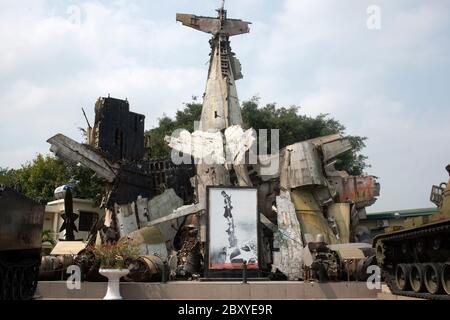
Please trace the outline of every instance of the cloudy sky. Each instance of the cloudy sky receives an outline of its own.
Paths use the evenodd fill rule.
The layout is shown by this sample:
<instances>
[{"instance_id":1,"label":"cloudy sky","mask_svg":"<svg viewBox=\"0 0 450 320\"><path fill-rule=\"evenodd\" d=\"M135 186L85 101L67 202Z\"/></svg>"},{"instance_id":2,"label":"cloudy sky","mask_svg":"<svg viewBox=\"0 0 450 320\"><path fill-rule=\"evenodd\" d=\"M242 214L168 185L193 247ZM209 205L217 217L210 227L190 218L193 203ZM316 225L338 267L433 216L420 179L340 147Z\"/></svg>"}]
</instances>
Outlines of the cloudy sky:
<instances>
[{"instance_id":1,"label":"cloudy sky","mask_svg":"<svg viewBox=\"0 0 450 320\"><path fill-rule=\"evenodd\" d=\"M368 147L364 151L370 158L370 173L380 177L382 196L369 211L392 210L432 206L428 199L431 186L447 179L444 168L450 161L450 1L383 0L351 0L341 1L309 0L227 0L228 16L253 21L251 34L232 38L232 46L243 64L244 79L237 84L241 101L258 94L263 103L276 102L280 105L299 105L303 114L329 113L345 125L349 134L369 136ZM80 108L85 107L89 117L93 120L93 105L98 97L109 95L119 98L128 98L134 111L145 114L147 128L152 128L163 113L171 116L194 96L202 96L205 86L209 50L208 35L182 26L174 21L176 12L214 15L220 0L111 1L0 0L0 167L16 168L39 153L48 153L49 147L44 141L59 132L81 141L79 127L86 127ZM375 12L367 8L376 4L380 10L379 30Z\"/></svg>"}]
</instances>

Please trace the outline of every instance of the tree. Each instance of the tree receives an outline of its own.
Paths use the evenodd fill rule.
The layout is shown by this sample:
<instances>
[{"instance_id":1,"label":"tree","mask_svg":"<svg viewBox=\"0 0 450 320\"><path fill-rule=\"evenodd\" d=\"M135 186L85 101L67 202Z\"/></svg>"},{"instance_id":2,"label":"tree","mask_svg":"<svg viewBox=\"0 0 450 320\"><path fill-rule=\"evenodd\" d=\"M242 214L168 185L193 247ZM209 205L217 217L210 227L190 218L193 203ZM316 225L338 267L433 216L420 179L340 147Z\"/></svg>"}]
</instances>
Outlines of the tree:
<instances>
[{"instance_id":1,"label":"tree","mask_svg":"<svg viewBox=\"0 0 450 320\"><path fill-rule=\"evenodd\" d=\"M75 194L79 198L92 199L99 201L103 188L103 182L94 177L94 173L88 169L73 165L69 165L54 157L39 154L35 159L25 164L19 169L0 169L0 184L11 186L19 184L24 194L28 197L40 203L45 204L54 199L54 190L58 187L67 184L73 185Z\"/></svg>"},{"instance_id":2,"label":"tree","mask_svg":"<svg viewBox=\"0 0 450 320\"><path fill-rule=\"evenodd\" d=\"M158 126L146 132L146 147L149 153L149 157L154 158L165 158L170 156L171 151L164 140L165 136L170 136L176 129L185 129L190 132L194 132L194 125L195 121L199 121L201 117L202 105L196 102L196 98L194 97L192 102L184 104L184 110L178 110L174 120L164 114L159 120Z\"/></svg>"},{"instance_id":3,"label":"tree","mask_svg":"<svg viewBox=\"0 0 450 320\"><path fill-rule=\"evenodd\" d=\"M254 128L257 132L261 129L279 129L280 145L281 150L287 146L298 142L329 135L336 134L340 134L346 136L346 127L326 114L320 114L314 117L299 114L300 107L296 106L284 107L277 107L275 103L267 105L263 107L259 107L259 98L255 97L250 100L243 102L242 113L244 124L247 128ZM359 175L363 173L364 169L370 167L367 162L367 157L360 152L366 147L365 141L368 137L352 136L348 136L353 148L352 151L346 153L340 156L336 165L336 169L346 171L352 175ZM270 152L270 130L268 133L268 147Z\"/></svg>"},{"instance_id":4,"label":"tree","mask_svg":"<svg viewBox=\"0 0 450 320\"><path fill-rule=\"evenodd\" d=\"M4 168L0 168L0 185L10 186L14 186L14 185L16 182L16 170L12 169Z\"/></svg>"},{"instance_id":5,"label":"tree","mask_svg":"<svg viewBox=\"0 0 450 320\"><path fill-rule=\"evenodd\" d=\"M275 103L260 107L258 98L255 97L250 100L242 103L242 115L245 128L254 128L257 132L261 129L269 129L268 143L270 148L270 129L280 129L280 147L281 149L291 144L310 139L338 133L344 135L346 128L336 120L332 118L327 114L321 114L316 117L312 117L300 114L298 106L282 107L277 107ZM149 152L148 158L164 158L170 156L170 149L164 141L164 136L169 136L177 129L185 129L191 132L194 132L194 122L200 120L201 115L202 105L194 99L191 103L186 103L183 110L177 112L175 120L165 115L159 119L158 126L146 132L146 146ZM362 173L365 168L370 167L367 163L367 157L360 153L365 146L366 137L352 136L348 136L353 146L353 150L339 157L339 161L335 167L339 170L345 170L354 175L358 175Z\"/></svg>"}]
</instances>

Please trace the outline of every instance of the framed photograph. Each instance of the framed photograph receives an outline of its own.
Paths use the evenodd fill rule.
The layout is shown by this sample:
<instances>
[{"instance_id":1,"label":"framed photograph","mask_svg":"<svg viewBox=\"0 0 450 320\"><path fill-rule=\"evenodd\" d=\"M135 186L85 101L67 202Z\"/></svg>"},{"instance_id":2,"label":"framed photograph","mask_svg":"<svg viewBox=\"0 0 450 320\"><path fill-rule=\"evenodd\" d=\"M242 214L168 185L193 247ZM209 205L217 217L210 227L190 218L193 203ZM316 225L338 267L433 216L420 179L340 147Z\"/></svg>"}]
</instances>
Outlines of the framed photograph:
<instances>
[{"instance_id":1,"label":"framed photograph","mask_svg":"<svg viewBox=\"0 0 450 320\"><path fill-rule=\"evenodd\" d=\"M255 278L259 273L260 262L259 239L258 206L257 188L225 187L208 187L207 192L207 214L208 220L207 229L208 239L206 249L206 270L205 274L207 278L218 278L241 277L244 263L247 264L248 275Z\"/></svg>"}]
</instances>

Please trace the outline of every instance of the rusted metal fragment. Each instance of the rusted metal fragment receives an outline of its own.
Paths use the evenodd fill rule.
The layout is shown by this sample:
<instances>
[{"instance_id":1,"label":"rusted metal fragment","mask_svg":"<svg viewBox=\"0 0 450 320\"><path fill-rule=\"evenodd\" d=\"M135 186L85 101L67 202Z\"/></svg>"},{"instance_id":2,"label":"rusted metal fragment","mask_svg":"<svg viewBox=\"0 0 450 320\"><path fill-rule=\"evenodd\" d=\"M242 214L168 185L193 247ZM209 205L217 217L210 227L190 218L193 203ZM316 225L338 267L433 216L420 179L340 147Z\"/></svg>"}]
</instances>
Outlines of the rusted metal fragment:
<instances>
[{"instance_id":1,"label":"rusted metal fragment","mask_svg":"<svg viewBox=\"0 0 450 320\"><path fill-rule=\"evenodd\" d=\"M66 271L69 266L74 265L74 257L78 254L72 253L68 253L70 254L65 254L49 256L43 256L41 260L41 265L39 271L39 281L59 281L67 277Z\"/></svg>"},{"instance_id":2,"label":"rusted metal fragment","mask_svg":"<svg viewBox=\"0 0 450 320\"><path fill-rule=\"evenodd\" d=\"M110 161L119 161L123 160L132 161L140 161L144 156L144 136L145 116L130 111L129 101L106 97L108 98L99 98L95 105L95 123L93 129L89 131L88 143L93 147L101 151Z\"/></svg>"},{"instance_id":3,"label":"rusted metal fragment","mask_svg":"<svg viewBox=\"0 0 450 320\"><path fill-rule=\"evenodd\" d=\"M209 34L215 35L219 33L225 34L228 36L232 36L246 33L250 32L249 25L252 23L244 21L233 19L227 19L222 22L219 18L206 17L202 16L198 16L191 14L182 14L178 13L176 16L176 21L180 22L184 25Z\"/></svg>"},{"instance_id":4,"label":"rusted metal fragment","mask_svg":"<svg viewBox=\"0 0 450 320\"><path fill-rule=\"evenodd\" d=\"M176 13L176 22L180 22L184 25L206 33L215 34L220 31L220 20L216 18L198 16L191 14L184 14Z\"/></svg>"},{"instance_id":5,"label":"rusted metal fragment","mask_svg":"<svg viewBox=\"0 0 450 320\"><path fill-rule=\"evenodd\" d=\"M349 203L334 203L328 207L328 215L327 213L328 218L333 218L337 225L340 243L346 243L350 242L350 211L351 211Z\"/></svg>"},{"instance_id":6,"label":"rusted metal fragment","mask_svg":"<svg viewBox=\"0 0 450 320\"><path fill-rule=\"evenodd\" d=\"M261 214L260 215L260 222L273 232L275 232L274 233L278 231L278 227L268 219L265 215Z\"/></svg>"},{"instance_id":7,"label":"rusted metal fragment","mask_svg":"<svg viewBox=\"0 0 450 320\"><path fill-rule=\"evenodd\" d=\"M335 158L340 155L349 151L352 150L352 146L349 139L342 139L331 142L322 145L321 150L322 148L322 153L324 157L324 161L327 162Z\"/></svg>"},{"instance_id":8,"label":"rusted metal fragment","mask_svg":"<svg viewBox=\"0 0 450 320\"><path fill-rule=\"evenodd\" d=\"M166 218L175 212L173 211L183 205L183 199L182 199L176 195L173 189L169 189L162 194L148 201L147 207L147 211L151 220L147 223L151 226L157 226L161 231L168 249L170 252L173 248L173 241L177 231L181 226L183 222L180 217L162 222L158 224L152 224L151 222L162 218Z\"/></svg>"},{"instance_id":9,"label":"rusted metal fragment","mask_svg":"<svg viewBox=\"0 0 450 320\"><path fill-rule=\"evenodd\" d=\"M301 228L304 235L309 234L314 239L319 235L323 235L325 242L333 244L340 243L331 229L329 224L323 213L322 209L314 197L313 192L307 188L297 188L291 192L292 201L294 205Z\"/></svg>"},{"instance_id":10,"label":"rusted metal fragment","mask_svg":"<svg viewBox=\"0 0 450 320\"><path fill-rule=\"evenodd\" d=\"M357 243L346 243L342 244L332 245L327 246L332 250L338 252L338 253L343 260L361 259L365 259L365 255L363 251L363 248L371 248L371 246L367 244Z\"/></svg>"},{"instance_id":11,"label":"rusted metal fragment","mask_svg":"<svg viewBox=\"0 0 450 320\"><path fill-rule=\"evenodd\" d=\"M336 195L335 191L329 186L312 186L307 188L312 192L314 197L319 205L323 207L329 206L333 203L333 199Z\"/></svg>"},{"instance_id":12,"label":"rusted metal fragment","mask_svg":"<svg viewBox=\"0 0 450 320\"><path fill-rule=\"evenodd\" d=\"M325 136L313 139L306 141L313 144L317 148L321 150L323 157L324 164L335 158L340 155L351 150L352 148L351 142L348 138L344 138L341 134L334 134L332 135Z\"/></svg>"},{"instance_id":13,"label":"rusted metal fragment","mask_svg":"<svg viewBox=\"0 0 450 320\"><path fill-rule=\"evenodd\" d=\"M321 147L322 145L336 141L345 138L340 134L331 134L333 135L324 136L308 140L306 141L313 144L317 147Z\"/></svg>"},{"instance_id":14,"label":"rusted metal fragment","mask_svg":"<svg viewBox=\"0 0 450 320\"><path fill-rule=\"evenodd\" d=\"M167 222L184 217L188 215L194 214L203 211L206 207L199 203L197 204L189 205L181 207L180 207L172 212L172 213L157 219L151 221L146 225L151 226L157 226L163 223Z\"/></svg>"},{"instance_id":15,"label":"rusted metal fragment","mask_svg":"<svg viewBox=\"0 0 450 320\"><path fill-rule=\"evenodd\" d=\"M224 32L230 36L233 36L248 33L250 32L250 28L251 22L241 21L242 20L228 19L224 28Z\"/></svg>"},{"instance_id":16,"label":"rusted metal fragment","mask_svg":"<svg viewBox=\"0 0 450 320\"><path fill-rule=\"evenodd\" d=\"M286 147L281 154L281 165L280 184L281 188L288 190L304 186L315 185L327 186L327 181L322 172L322 164L316 149L312 143L308 142L302 142Z\"/></svg>"},{"instance_id":17,"label":"rusted metal fragment","mask_svg":"<svg viewBox=\"0 0 450 320\"><path fill-rule=\"evenodd\" d=\"M308 264L305 270L305 280L315 280L320 282L335 281L339 280L340 276L342 272L340 261L337 252L330 250L326 243L321 239L322 238L318 236L315 242L309 242L305 248L304 252L308 254Z\"/></svg>"},{"instance_id":18,"label":"rusted metal fragment","mask_svg":"<svg viewBox=\"0 0 450 320\"><path fill-rule=\"evenodd\" d=\"M238 183L239 186L244 187L251 187L254 185L253 184L250 178L248 170L246 165L233 165L234 172L235 172L237 177Z\"/></svg>"},{"instance_id":19,"label":"rusted metal fragment","mask_svg":"<svg viewBox=\"0 0 450 320\"><path fill-rule=\"evenodd\" d=\"M280 154L275 154L271 155L258 155L258 165L254 166L257 174L261 179L264 182L277 179L280 177Z\"/></svg>"},{"instance_id":20,"label":"rusted metal fragment","mask_svg":"<svg viewBox=\"0 0 450 320\"><path fill-rule=\"evenodd\" d=\"M157 256L140 256L137 260L132 262L129 267L130 272L128 276L124 277L125 280L131 282L161 282L163 278L163 273L166 272L163 259ZM166 279L169 277L166 273Z\"/></svg>"},{"instance_id":21,"label":"rusted metal fragment","mask_svg":"<svg viewBox=\"0 0 450 320\"><path fill-rule=\"evenodd\" d=\"M201 271L201 263L203 259L202 252L202 246L199 237L199 227L200 225L198 215L189 215L186 219L185 225L180 229L175 240L175 246L178 251L175 258L171 258L171 269L176 275L184 278L192 276ZM175 271L173 267L176 262Z\"/></svg>"},{"instance_id":22,"label":"rusted metal fragment","mask_svg":"<svg viewBox=\"0 0 450 320\"><path fill-rule=\"evenodd\" d=\"M146 225L151 219L148 208L148 202L149 200L140 196L136 201L136 207L138 219L138 224L139 228L146 226Z\"/></svg>"},{"instance_id":23,"label":"rusted metal fragment","mask_svg":"<svg viewBox=\"0 0 450 320\"><path fill-rule=\"evenodd\" d=\"M115 205L115 213L117 221L120 237L124 237L133 232L139 229L137 220L137 216L135 211L135 207L134 203L126 205Z\"/></svg>"},{"instance_id":24,"label":"rusted metal fragment","mask_svg":"<svg viewBox=\"0 0 450 320\"><path fill-rule=\"evenodd\" d=\"M47 141L51 146L51 151L60 158L70 163L80 163L86 167L91 169L101 178L111 183L116 179L119 170L119 166L108 161L102 156L85 145L79 143L61 134L58 134Z\"/></svg>"},{"instance_id":25,"label":"rusted metal fragment","mask_svg":"<svg viewBox=\"0 0 450 320\"><path fill-rule=\"evenodd\" d=\"M234 57L231 60L231 65L233 73L234 80L236 81L242 79L243 79L242 68L242 66L238 58Z\"/></svg>"},{"instance_id":26,"label":"rusted metal fragment","mask_svg":"<svg viewBox=\"0 0 450 320\"><path fill-rule=\"evenodd\" d=\"M366 280L368 276L367 269L369 266L374 264L373 258L374 254L373 249L370 244L360 243L343 243L345 244L330 245L327 247L337 253L341 262L341 269L344 270L347 276L346 280L352 280L362 281Z\"/></svg>"},{"instance_id":27,"label":"rusted metal fragment","mask_svg":"<svg viewBox=\"0 0 450 320\"><path fill-rule=\"evenodd\" d=\"M154 194L157 195L161 194L168 189L173 189L178 197L182 198L185 204L189 204L194 202L194 190L190 180L196 173L195 165L191 163L185 164L175 164L169 159L151 159L145 162L149 167L149 172L153 181L154 189Z\"/></svg>"},{"instance_id":28,"label":"rusted metal fragment","mask_svg":"<svg viewBox=\"0 0 450 320\"><path fill-rule=\"evenodd\" d=\"M164 238L160 230L156 227L147 227L135 231L126 235L119 241L129 241L139 246L140 250L140 255L144 256L148 256L153 255L158 256L167 260L168 254Z\"/></svg>"},{"instance_id":29,"label":"rusted metal fragment","mask_svg":"<svg viewBox=\"0 0 450 320\"><path fill-rule=\"evenodd\" d=\"M279 251L274 253L274 269L277 269L287 276L289 280L298 280L303 278L303 274L302 270L303 264L303 243L300 224L297 218L296 211L289 192L281 192L280 196L276 198L278 217L278 231L275 235L275 238L278 245Z\"/></svg>"},{"instance_id":30,"label":"rusted metal fragment","mask_svg":"<svg viewBox=\"0 0 450 320\"><path fill-rule=\"evenodd\" d=\"M342 203L348 202L350 203L354 203L358 209L370 206L376 202L377 198L380 194L380 186L375 176L350 176L343 172L336 172L334 176L327 175L330 183L337 192L338 196L338 201Z\"/></svg>"}]
</instances>

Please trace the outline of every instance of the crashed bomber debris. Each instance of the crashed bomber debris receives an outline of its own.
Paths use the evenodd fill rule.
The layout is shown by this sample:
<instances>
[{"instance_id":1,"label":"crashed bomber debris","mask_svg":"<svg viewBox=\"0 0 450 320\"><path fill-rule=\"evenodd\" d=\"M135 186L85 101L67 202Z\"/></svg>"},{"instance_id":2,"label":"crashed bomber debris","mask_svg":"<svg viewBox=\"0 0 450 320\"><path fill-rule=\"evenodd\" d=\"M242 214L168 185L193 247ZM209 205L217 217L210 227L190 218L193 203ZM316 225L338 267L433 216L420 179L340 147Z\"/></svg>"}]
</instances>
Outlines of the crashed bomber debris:
<instances>
[{"instance_id":1,"label":"crashed bomber debris","mask_svg":"<svg viewBox=\"0 0 450 320\"><path fill-rule=\"evenodd\" d=\"M51 150L56 155L66 161L74 163L79 163L93 170L98 177L108 182L108 197L106 201L106 207L112 209L116 203L120 205L131 203L140 196L150 198L162 193L165 188L173 188L188 202L192 201L192 188L187 181L195 174L195 167L188 165L177 166L167 159L144 160L145 153L144 140L144 122L145 116L129 111L129 105L128 101L108 97L99 99L95 105L95 124L93 128L89 126L87 130L87 144L80 144L60 134L51 138L47 141L52 145Z\"/></svg>"},{"instance_id":2,"label":"crashed bomber debris","mask_svg":"<svg viewBox=\"0 0 450 320\"><path fill-rule=\"evenodd\" d=\"M144 116L129 111L128 101L101 97L96 104L95 126L87 130L87 144L80 144L62 135L57 135L49 140L53 152L64 160L81 164L91 169L107 183L105 226L115 230L118 238L133 238L140 246L143 257L158 257L168 263L172 277L194 275L202 272L205 236L204 219L206 187L212 185L231 185L228 169L223 164L194 166L190 165L176 166L168 160L144 160ZM363 238L357 228L359 218L365 214L365 207L374 203L379 193L379 185L373 176L354 177L334 169L336 157L352 149L349 140L338 134L290 145L281 151L278 173L268 176L261 174L271 159L260 159L259 164L250 168L246 165L234 164L233 169L241 186L257 186L261 221L264 226L261 243L264 261L260 263L262 270L282 273L289 279L337 279L346 271L355 273L344 266L346 260L362 261L370 255L367 244L347 244ZM242 78L241 67L230 47L229 37L249 32L249 22L227 18L227 12L222 7L217 18L178 14L176 19L185 25L212 35L210 64L201 120L200 130L192 134L197 147L202 148L212 135L217 135L218 142L230 141L231 131L247 139L233 139L247 144L239 150L247 151L254 141L242 128L242 121L235 81ZM135 269L147 268L149 274L161 272L159 259L154 258L142 258ZM182 138L167 137L166 141L174 148L178 145L184 145ZM183 136L191 139L190 134ZM140 277L131 275L135 280Z\"/></svg>"}]
</instances>

